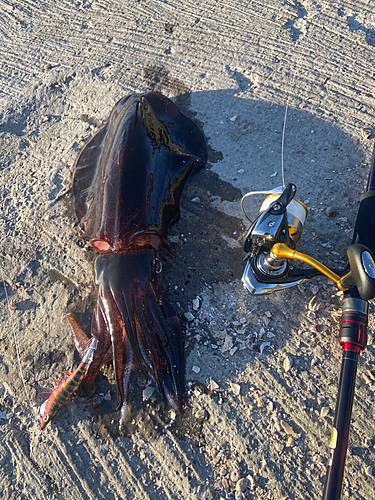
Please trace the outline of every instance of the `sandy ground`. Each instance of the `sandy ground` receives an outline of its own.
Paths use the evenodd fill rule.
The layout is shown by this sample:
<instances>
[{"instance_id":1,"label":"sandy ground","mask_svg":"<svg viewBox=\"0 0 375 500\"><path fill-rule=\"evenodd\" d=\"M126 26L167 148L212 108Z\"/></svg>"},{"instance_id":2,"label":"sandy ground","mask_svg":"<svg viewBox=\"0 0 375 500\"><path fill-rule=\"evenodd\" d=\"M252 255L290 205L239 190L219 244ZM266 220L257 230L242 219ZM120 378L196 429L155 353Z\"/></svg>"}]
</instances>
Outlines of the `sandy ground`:
<instances>
[{"instance_id":1,"label":"sandy ground","mask_svg":"<svg viewBox=\"0 0 375 500\"><path fill-rule=\"evenodd\" d=\"M284 155L286 181L297 184L298 197L308 205L309 214L299 248L335 267L343 266L360 196L366 182L375 131L374 90L375 3L363 0L330 2L175 0L86 0L80 1L0 0L0 188L1 204L0 227L1 304L0 361L0 492L3 499L152 499L217 500L221 498L316 499L321 494L338 381L341 352L337 342L340 295L326 279L318 279L291 290L264 297L249 296L240 281L244 266L240 241L248 225L241 217L239 199L249 190L271 189L281 184L281 136L285 107L289 103ZM144 402L140 396L148 381L140 377L133 382L132 419L122 436L117 430L116 395L110 366L98 377L96 391L107 396L96 410L84 409L85 400L75 397L68 403L40 437L38 407L61 370L75 369L79 361L69 334L65 312L76 311L88 329L95 296L90 255L83 249L77 235L70 190L73 166L81 148L105 121L115 102L126 94L152 89L160 90L203 127L210 150L208 167L192 178L183 200L181 221L171 230L169 246L163 252L163 290L181 316L186 343L187 408L181 425L160 401ZM344 498L375 500L374 345L374 320L370 320L368 350L361 356L343 494ZM337 214L328 218L323 211L331 205ZM256 214L261 198L248 206ZM186 313L191 312L195 319L187 322ZM4 286L11 301L7 307ZM21 380L18 356L25 384Z\"/></svg>"}]
</instances>

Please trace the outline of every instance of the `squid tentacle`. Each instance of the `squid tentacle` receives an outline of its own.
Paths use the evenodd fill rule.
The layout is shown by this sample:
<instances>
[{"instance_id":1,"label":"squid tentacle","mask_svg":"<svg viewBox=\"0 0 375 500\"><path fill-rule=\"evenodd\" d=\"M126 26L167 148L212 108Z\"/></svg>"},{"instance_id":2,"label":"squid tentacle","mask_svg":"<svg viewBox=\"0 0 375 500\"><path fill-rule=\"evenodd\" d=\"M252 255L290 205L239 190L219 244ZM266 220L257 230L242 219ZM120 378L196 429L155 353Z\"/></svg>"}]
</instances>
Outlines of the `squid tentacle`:
<instances>
[{"instance_id":1,"label":"squid tentacle","mask_svg":"<svg viewBox=\"0 0 375 500\"><path fill-rule=\"evenodd\" d=\"M155 330L158 335L163 346L163 350L167 356L169 363L170 370L176 393L181 390L181 379L179 376L179 367L183 368L182 342L182 338L180 328L171 331L165 317L165 313L162 309L160 304L156 301L155 292L154 297L158 307L151 308L151 312L156 326Z\"/></svg>"},{"instance_id":2,"label":"squid tentacle","mask_svg":"<svg viewBox=\"0 0 375 500\"><path fill-rule=\"evenodd\" d=\"M134 355L126 339L125 341L124 346L125 354L125 361L123 369L122 381L122 385L124 396L124 400L120 403L119 408L121 405L119 424L120 428L128 419L130 415L130 407L128 399L130 378L134 363Z\"/></svg>"},{"instance_id":3,"label":"squid tentacle","mask_svg":"<svg viewBox=\"0 0 375 500\"><path fill-rule=\"evenodd\" d=\"M159 391L161 391L160 379L161 375L160 368L160 358L161 352L155 338L153 338L152 331L148 322L144 314L145 304L145 298L146 292L143 288L141 292L140 297L133 293L135 312L135 316L137 324L137 339L140 346L141 346L142 358L140 359L141 363L146 365L147 375L152 377L157 383Z\"/></svg>"}]
</instances>

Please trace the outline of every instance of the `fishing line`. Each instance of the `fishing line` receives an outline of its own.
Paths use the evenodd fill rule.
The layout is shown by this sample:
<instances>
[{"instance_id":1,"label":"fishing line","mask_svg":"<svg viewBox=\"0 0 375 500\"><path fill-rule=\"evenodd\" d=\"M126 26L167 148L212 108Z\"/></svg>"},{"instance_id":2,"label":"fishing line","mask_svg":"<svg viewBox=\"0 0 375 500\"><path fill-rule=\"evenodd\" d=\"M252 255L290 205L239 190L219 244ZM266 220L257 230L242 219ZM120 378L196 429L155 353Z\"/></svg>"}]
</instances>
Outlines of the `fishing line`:
<instances>
[{"instance_id":1,"label":"fishing line","mask_svg":"<svg viewBox=\"0 0 375 500\"><path fill-rule=\"evenodd\" d=\"M296 61L292 79L288 89L286 101L284 117L282 130L281 149L281 166L282 186L285 187L285 177L284 154L285 138L286 130L286 126L288 114L290 97L291 97L291 92L294 86L295 81L298 67L304 53L304 46L307 42L308 36L307 36L311 26L314 25L313 21L315 16L317 21L320 15L328 8L328 4L325 7L311 15L310 17L308 16L302 20L306 23L306 27L303 40L300 43L301 47L300 48L299 55Z\"/></svg>"},{"instance_id":2,"label":"fishing line","mask_svg":"<svg viewBox=\"0 0 375 500\"><path fill-rule=\"evenodd\" d=\"M285 180L285 169L284 154L285 146L286 126L290 104L291 93L294 86L298 67L304 53L305 44L307 43L309 30L317 22L319 16L330 6L326 4L323 8L301 20L305 23L305 30L302 42L296 42L300 45L300 50L295 63L295 68L292 72L292 79L288 87L286 99L285 109L282 129L281 148L281 166L282 186L273 190L263 191L258 191L250 192L244 195L241 200L241 209L245 217L252 223L254 222L249 216L245 209L244 202L246 199L254 195L260 195L264 194L269 196L271 200L275 201L282 192L286 185ZM304 222L306 215L300 207L296 207L300 216L302 216ZM297 51L295 48L290 55ZM315 17L315 23L313 21ZM299 220L303 220L300 217Z\"/></svg>"},{"instance_id":3,"label":"fishing line","mask_svg":"<svg viewBox=\"0 0 375 500\"><path fill-rule=\"evenodd\" d=\"M16 333L11 310L11 307L5 281L2 267L0 267L0 272L4 290L5 294L6 302L10 317L11 327L13 334L15 348L16 352L17 362L19 370L19 373L28 402L32 407L27 388L23 374L18 344L17 340Z\"/></svg>"}]
</instances>

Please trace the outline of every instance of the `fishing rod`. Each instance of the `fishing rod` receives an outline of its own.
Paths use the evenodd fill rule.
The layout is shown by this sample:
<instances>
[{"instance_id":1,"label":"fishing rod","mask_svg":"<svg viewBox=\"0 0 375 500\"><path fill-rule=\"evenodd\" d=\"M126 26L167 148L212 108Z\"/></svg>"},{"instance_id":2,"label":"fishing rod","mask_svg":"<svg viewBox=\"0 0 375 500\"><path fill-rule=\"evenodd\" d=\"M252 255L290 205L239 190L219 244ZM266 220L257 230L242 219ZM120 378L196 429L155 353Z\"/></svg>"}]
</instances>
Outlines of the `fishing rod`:
<instances>
[{"instance_id":1,"label":"fishing rod","mask_svg":"<svg viewBox=\"0 0 375 500\"><path fill-rule=\"evenodd\" d=\"M342 350L342 359L338 393L330 444L330 457L328 462L323 496L323 500L340 500L347 448L359 355L367 346L368 301L375 297L375 216L375 148L366 190L360 197L360 203L352 243L347 249L348 268L342 271L332 270L314 258L295 249L302 232L307 213L307 209L303 203L295 197L297 187L291 183L268 192L249 192L241 199L241 206L245 216L249 219L244 206L244 201L252 195L267 194L255 219L251 225L243 241L243 248L246 253L246 265L242 280L244 285L251 294L257 295L285 289L322 274L331 279L344 294L342 305L339 340ZM295 261L309 264L309 268L298 268Z\"/></svg>"}]
</instances>

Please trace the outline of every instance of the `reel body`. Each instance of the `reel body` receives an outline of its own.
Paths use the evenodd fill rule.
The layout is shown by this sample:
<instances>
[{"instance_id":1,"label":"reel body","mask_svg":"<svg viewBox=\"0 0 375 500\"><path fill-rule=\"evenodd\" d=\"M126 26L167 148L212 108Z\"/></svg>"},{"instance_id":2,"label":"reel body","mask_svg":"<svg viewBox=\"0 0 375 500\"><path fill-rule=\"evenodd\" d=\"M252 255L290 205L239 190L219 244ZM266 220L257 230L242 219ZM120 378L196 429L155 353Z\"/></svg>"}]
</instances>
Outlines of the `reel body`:
<instances>
[{"instance_id":1,"label":"reel body","mask_svg":"<svg viewBox=\"0 0 375 500\"><path fill-rule=\"evenodd\" d=\"M253 294L263 294L295 285L301 282L308 277L316 275L316 271L299 269L287 259L275 257L272 252L273 246L278 243L283 243L290 248L294 249L301 235L308 212L304 204L299 200L295 198L296 188L294 184L287 184L285 188L281 187L269 192L251 192L244 196L241 203L244 214L250 220L244 209L244 200L250 196L264 194L268 195L263 201L258 215L251 225L243 241L243 248L247 255L247 262L242 280L246 288Z\"/></svg>"}]
</instances>

